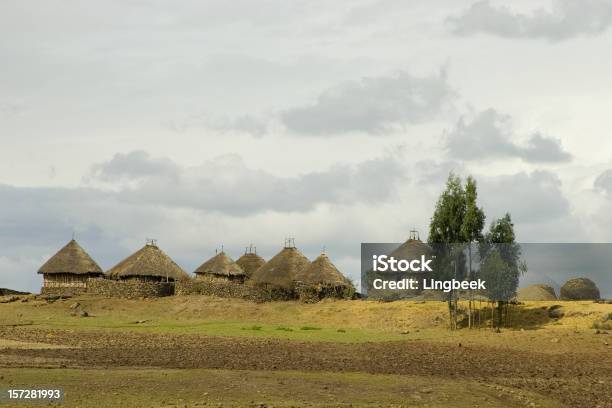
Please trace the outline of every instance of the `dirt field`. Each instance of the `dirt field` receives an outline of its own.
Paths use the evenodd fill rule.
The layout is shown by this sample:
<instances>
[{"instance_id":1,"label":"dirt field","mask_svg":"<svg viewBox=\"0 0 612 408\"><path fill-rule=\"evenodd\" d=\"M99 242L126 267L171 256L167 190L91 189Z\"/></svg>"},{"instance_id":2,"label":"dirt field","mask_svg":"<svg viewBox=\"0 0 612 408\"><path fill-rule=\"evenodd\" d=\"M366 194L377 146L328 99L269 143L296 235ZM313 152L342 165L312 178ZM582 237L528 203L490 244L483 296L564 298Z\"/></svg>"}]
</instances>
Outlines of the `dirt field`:
<instances>
[{"instance_id":1,"label":"dirt field","mask_svg":"<svg viewBox=\"0 0 612 408\"><path fill-rule=\"evenodd\" d=\"M112 405L139 406L192 406L208 404L227 406L421 406L612 407L612 355L609 334L591 328L593 322L612 311L612 306L588 302L562 303L566 316L548 321L541 313L548 304L527 305L515 311L515 327L496 333L486 329L449 332L439 320L445 305L433 303L328 302L313 306L290 302L271 304L232 303L232 308L220 308L227 300L199 298L192 303L176 298L142 302L83 298L49 303L34 300L0 305L0 382L32 386L43 380L65 385L67 391L66 406L93 406L99 398ZM382 322L371 323L371 309L380 314ZM86 307L93 317L80 317L77 312Z\"/></svg>"}]
</instances>

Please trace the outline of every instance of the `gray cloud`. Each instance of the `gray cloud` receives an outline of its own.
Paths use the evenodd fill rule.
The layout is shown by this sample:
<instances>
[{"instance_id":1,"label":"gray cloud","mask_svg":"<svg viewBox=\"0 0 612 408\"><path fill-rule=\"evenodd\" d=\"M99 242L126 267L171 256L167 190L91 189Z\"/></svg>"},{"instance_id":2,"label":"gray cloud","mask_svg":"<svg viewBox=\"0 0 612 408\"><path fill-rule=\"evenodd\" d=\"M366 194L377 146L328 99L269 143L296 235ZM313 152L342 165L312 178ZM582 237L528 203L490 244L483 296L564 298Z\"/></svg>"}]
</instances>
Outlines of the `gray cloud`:
<instances>
[{"instance_id":1,"label":"gray cloud","mask_svg":"<svg viewBox=\"0 0 612 408\"><path fill-rule=\"evenodd\" d=\"M544 136L538 132L532 134L527 141L526 145L521 146L513 142L513 134L510 116L501 114L491 108L477 114L472 120L468 120L464 117L460 118L455 128L448 132L446 142L448 151L454 159L475 160L506 158L516 157L528 162L568 162L572 156L564 150L559 139Z\"/></svg>"},{"instance_id":2,"label":"gray cloud","mask_svg":"<svg viewBox=\"0 0 612 408\"><path fill-rule=\"evenodd\" d=\"M511 213L515 222L523 224L536 224L559 220L569 215L569 203L561 190L561 180L553 173L546 171L535 171L531 173L522 173L479 179L479 199L482 200L485 211L489 217L500 217L507 211Z\"/></svg>"},{"instance_id":3,"label":"gray cloud","mask_svg":"<svg viewBox=\"0 0 612 408\"><path fill-rule=\"evenodd\" d=\"M474 3L460 15L447 18L453 32L460 35L470 35L481 32L509 38L541 38L553 41L560 41L579 36L591 36L600 34L607 30L612 23L612 3L608 0L558 0L554 1L550 10L540 8L535 10L530 14L516 13L506 6L493 6L489 0L483 0Z\"/></svg>"},{"instance_id":4,"label":"gray cloud","mask_svg":"<svg viewBox=\"0 0 612 408\"><path fill-rule=\"evenodd\" d=\"M175 180L179 171L179 167L167 158L151 158L147 152L139 150L126 153L117 153L110 161L93 165L89 177L95 179L108 182L115 182L123 179L132 180L134 179L163 177Z\"/></svg>"},{"instance_id":5,"label":"gray cloud","mask_svg":"<svg viewBox=\"0 0 612 408\"><path fill-rule=\"evenodd\" d=\"M289 109L281 113L280 117L283 124L289 129L298 133L319 136L331 136L355 132L382 133L396 126L423 122L436 116L451 100L454 94L448 83L444 71L438 75L423 77L417 77L401 72L387 76L364 78L358 81L350 81L328 89L321 94L313 104Z\"/></svg>"},{"instance_id":6,"label":"gray cloud","mask_svg":"<svg viewBox=\"0 0 612 408\"><path fill-rule=\"evenodd\" d=\"M206 210L238 215L246 215L265 211L300 212L312 210L317 204L345 204L359 202L374 202L387 199L392 196L396 183L405 176L396 157L388 156L363 162L353 166L339 164L325 170L287 177L279 177L265 171L248 168L238 155L222 156L196 167L183 168L166 159L151 158L145 152L137 151L126 154L117 154L110 161L93 166L89 182L127 181L127 184L114 189L120 201L132 203L154 203L158 205Z\"/></svg>"},{"instance_id":7,"label":"gray cloud","mask_svg":"<svg viewBox=\"0 0 612 408\"><path fill-rule=\"evenodd\" d=\"M612 194L612 169L608 169L601 173L596 179L594 183L594 187L598 190L607 194Z\"/></svg>"}]
</instances>

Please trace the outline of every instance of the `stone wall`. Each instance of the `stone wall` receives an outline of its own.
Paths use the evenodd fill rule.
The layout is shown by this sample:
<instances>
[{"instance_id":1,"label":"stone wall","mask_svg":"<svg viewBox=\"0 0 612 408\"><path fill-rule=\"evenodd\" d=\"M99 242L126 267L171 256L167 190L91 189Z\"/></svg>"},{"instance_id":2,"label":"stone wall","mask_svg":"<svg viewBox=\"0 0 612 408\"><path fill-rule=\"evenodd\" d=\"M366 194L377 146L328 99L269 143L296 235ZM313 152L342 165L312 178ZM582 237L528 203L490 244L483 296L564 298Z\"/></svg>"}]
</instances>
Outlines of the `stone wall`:
<instances>
[{"instance_id":1,"label":"stone wall","mask_svg":"<svg viewBox=\"0 0 612 408\"><path fill-rule=\"evenodd\" d=\"M262 302L276 300L288 300L296 298L292 294L272 289L268 289L254 286L248 283L244 284L229 281L219 280L197 280L180 281L176 283L175 295L192 295L196 294L229 298L238 298L258 302Z\"/></svg>"},{"instance_id":2,"label":"stone wall","mask_svg":"<svg viewBox=\"0 0 612 408\"><path fill-rule=\"evenodd\" d=\"M52 286L54 287L48 286L43 286L41 289L41 295L60 296L74 296L86 293L87 289L84 287L68 287Z\"/></svg>"},{"instance_id":3,"label":"stone wall","mask_svg":"<svg viewBox=\"0 0 612 408\"><path fill-rule=\"evenodd\" d=\"M355 291L352 287L344 286L337 286L317 285L315 286L302 284L300 281L296 285L296 293L299 300L306 303L316 303L326 298L343 299L351 299L355 296Z\"/></svg>"},{"instance_id":4,"label":"stone wall","mask_svg":"<svg viewBox=\"0 0 612 408\"><path fill-rule=\"evenodd\" d=\"M174 295L175 290L175 286L173 282L162 282L135 280L115 280L100 278L90 278L87 283L87 293L97 295L108 297L137 298L148 297L157 297Z\"/></svg>"}]
</instances>

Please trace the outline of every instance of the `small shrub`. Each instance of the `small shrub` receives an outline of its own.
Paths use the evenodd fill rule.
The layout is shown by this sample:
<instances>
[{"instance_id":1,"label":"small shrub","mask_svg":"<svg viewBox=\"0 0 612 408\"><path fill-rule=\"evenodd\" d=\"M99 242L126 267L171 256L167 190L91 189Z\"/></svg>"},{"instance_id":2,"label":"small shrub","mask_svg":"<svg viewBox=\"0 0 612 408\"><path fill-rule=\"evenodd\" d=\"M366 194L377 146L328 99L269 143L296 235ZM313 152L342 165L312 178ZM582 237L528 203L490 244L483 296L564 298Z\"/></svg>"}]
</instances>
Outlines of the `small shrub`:
<instances>
[{"instance_id":1,"label":"small shrub","mask_svg":"<svg viewBox=\"0 0 612 408\"><path fill-rule=\"evenodd\" d=\"M346 330L344 329L338 329L337 332L342 333L346 333Z\"/></svg>"},{"instance_id":2,"label":"small shrub","mask_svg":"<svg viewBox=\"0 0 612 408\"><path fill-rule=\"evenodd\" d=\"M612 321L607 321L603 322L597 321L593 323L592 328L596 329L605 330L612 330Z\"/></svg>"},{"instance_id":3,"label":"small shrub","mask_svg":"<svg viewBox=\"0 0 612 408\"><path fill-rule=\"evenodd\" d=\"M322 329L318 327L304 326L305 327L301 327L300 330L320 330Z\"/></svg>"},{"instance_id":4,"label":"small shrub","mask_svg":"<svg viewBox=\"0 0 612 408\"><path fill-rule=\"evenodd\" d=\"M242 330L253 330L258 331L262 329L262 327L261 326L253 325L255 326L247 327L243 327Z\"/></svg>"},{"instance_id":5,"label":"small shrub","mask_svg":"<svg viewBox=\"0 0 612 408\"><path fill-rule=\"evenodd\" d=\"M292 328L279 326L279 327L276 328L276 330L291 332L294 330Z\"/></svg>"}]
</instances>

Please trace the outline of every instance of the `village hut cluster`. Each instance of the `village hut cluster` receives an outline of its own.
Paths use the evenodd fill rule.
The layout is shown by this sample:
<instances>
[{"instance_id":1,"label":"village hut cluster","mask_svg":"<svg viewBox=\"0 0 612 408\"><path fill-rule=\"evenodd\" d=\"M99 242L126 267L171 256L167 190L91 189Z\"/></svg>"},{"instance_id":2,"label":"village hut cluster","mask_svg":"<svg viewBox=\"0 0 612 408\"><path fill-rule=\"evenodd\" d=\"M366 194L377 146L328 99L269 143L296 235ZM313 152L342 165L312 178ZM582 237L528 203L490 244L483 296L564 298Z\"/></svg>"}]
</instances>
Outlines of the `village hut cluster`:
<instances>
[{"instance_id":1,"label":"village hut cluster","mask_svg":"<svg viewBox=\"0 0 612 408\"><path fill-rule=\"evenodd\" d=\"M38 272L43 275L42 294L57 295L72 295L82 293L126 297L151 297L175 294L203 294L261 300L299 299L306 302L312 302L327 298L353 298L356 292L352 283L334 265L326 254L322 254L312 262L296 248L293 239L287 239L281 251L267 262L257 254L256 248L250 245L236 262L222 249L195 269L193 277L185 271L157 246L156 241L150 240L140 249L105 272L77 242L73 239L43 265Z\"/></svg>"},{"instance_id":2,"label":"village hut cluster","mask_svg":"<svg viewBox=\"0 0 612 408\"><path fill-rule=\"evenodd\" d=\"M241 257L234 261L223 249L204 262L190 275L159 248L154 240L148 240L144 246L105 272L73 238L43 265L38 272L43 275L44 281L41 293L61 296L81 293L125 297L148 297L197 294L248 299L258 301L299 299L306 302L314 302L327 298L351 299L356 296L355 286L336 267L324 252L311 262L296 246L293 239L287 239L282 250L266 262L257 252L254 246L248 246ZM541 284L520 288L516 296L517 300L595 300L600 298L600 293L595 283L586 278L574 278L566 282L560 289L559 297L551 286ZM416 231L411 231L410 238L389 254L397 259L414 259L432 254L432 248L420 240ZM367 297L390 300L407 296L413 298L425 296L419 290L406 294L388 290L379 292L372 289L367 293ZM369 270L365 279L373 279L378 275ZM387 279L392 276L385 272Z\"/></svg>"}]
</instances>

